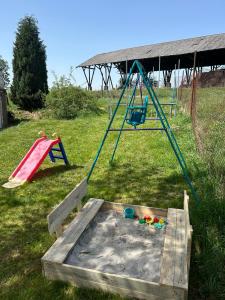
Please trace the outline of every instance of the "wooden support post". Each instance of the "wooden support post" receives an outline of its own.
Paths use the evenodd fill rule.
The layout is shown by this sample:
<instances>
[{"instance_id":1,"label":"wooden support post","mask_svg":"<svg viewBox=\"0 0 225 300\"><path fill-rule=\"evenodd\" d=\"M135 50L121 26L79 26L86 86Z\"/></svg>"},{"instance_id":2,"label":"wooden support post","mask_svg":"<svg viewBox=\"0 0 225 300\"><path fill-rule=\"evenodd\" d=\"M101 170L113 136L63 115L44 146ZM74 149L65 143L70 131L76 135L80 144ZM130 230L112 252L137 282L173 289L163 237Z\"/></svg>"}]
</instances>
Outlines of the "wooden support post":
<instances>
[{"instance_id":1,"label":"wooden support post","mask_svg":"<svg viewBox=\"0 0 225 300\"><path fill-rule=\"evenodd\" d=\"M152 80L152 86L155 87L155 85L154 80L155 82L154 77L154 65L153 67L152 74L152 78L153 82Z\"/></svg>"},{"instance_id":2,"label":"wooden support post","mask_svg":"<svg viewBox=\"0 0 225 300\"><path fill-rule=\"evenodd\" d=\"M103 65L98 65L97 68L98 68L100 72L102 77L102 81L104 84L104 90L108 90L109 88L109 86L110 82L113 89L113 84L111 76L112 64L101 64ZM102 69L102 68L104 68L104 75Z\"/></svg>"},{"instance_id":3,"label":"wooden support post","mask_svg":"<svg viewBox=\"0 0 225 300\"><path fill-rule=\"evenodd\" d=\"M126 59L126 78L127 80L128 72L128 63Z\"/></svg>"},{"instance_id":4,"label":"wooden support post","mask_svg":"<svg viewBox=\"0 0 225 300\"><path fill-rule=\"evenodd\" d=\"M118 69L119 71L120 76L121 80L120 78L121 82L120 81L121 85L120 83L120 88L125 84L126 78L126 74L120 69Z\"/></svg>"},{"instance_id":5,"label":"wooden support post","mask_svg":"<svg viewBox=\"0 0 225 300\"><path fill-rule=\"evenodd\" d=\"M96 67L95 66L93 67L89 66L87 67L82 67L83 73L84 73L87 84L87 86L88 90L92 90L92 84L95 71ZM86 70L88 70L88 74L86 74Z\"/></svg>"},{"instance_id":6,"label":"wooden support post","mask_svg":"<svg viewBox=\"0 0 225 300\"><path fill-rule=\"evenodd\" d=\"M4 89L0 89L0 129L2 129L6 127L7 127L8 123L7 105L7 97L6 90Z\"/></svg>"},{"instance_id":7,"label":"wooden support post","mask_svg":"<svg viewBox=\"0 0 225 300\"><path fill-rule=\"evenodd\" d=\"M179 76L180 68L180 59L178 59L178 67L177 68L178 72L177 87L177 99L179 99L179 92L180 80Z\"/></svg>"},{"instance_id":8,"label":"wooden support post","mask_svg":"<svg viewBox=\"0 0 225 300\"><path fill-rule=\"evenodd\" d=\"M104 65L105 73L105 83L104 90L108 90L108 82L107 77L108 79L107 73L107 69L106 65Z\"/></svg>"},{"instance_id":9,"label":"wooden support post","mask_svg":"<svg viewBox=\"0 0 225 300\"><path fill-rule=\"evenodd\" d=\"M103 65L98 65L97 68L99 69L102 79L102 87L104 91L104 87L106 84L104 74L103 75L102 69Z\"/></svg>"},{"instance_id":10,"label":"wooden support post","mask_svg":"<svg viewBox=\"0 0 225 300\"><path fill-rule=\"evenodd\" d=\"M184 70L183 70L181 82L179 96L179 98L177 99L182 100L182 94L184 86Z\"/></svg>"},{"instance_id":11,"label":"wooden support post","mask_svg":"<svg viewBox=\"0 0 225 300\"><path fill-rule=\"evenodd\" d=\"M187 86L190 86L191 82L191 78L192 68L186 68L185 70L186 76L186 80Z\"/></svg>"},{"instance_id":12,"label":"wooden support post","mask_svg":"<svg viewBox=\"0 0 225 300\"><path fill-rule=\"evenodd\" d=\"M196 102L195 104L196 98L196 61L197 53L195 50L194 55L193 71L192 86L191 100L190 109L190 113L192 120L193 125L195 124L195 120L196 106Z\"/></svg>"},{"instance_id":13,"label":"wooden support post","mask_svg":"<svg viewBox=\"0 0 225 300\"><path fill-rule=\"evenodd\" d=\"M172 70L167 70L163 71L164 86L166 87L170 86L169 87L171 86L170 82L171 80Z\"/></svg>"},{"instance_id":14,"label":"wooden support post","mask_svg":"<svg viewBox=\"0 0 225 300\"><path fill-rule=\"evenodd\" d=\"M158 77L158 89L160 86L160 76L161 62L161 58L159 55L159 64Z\"/></svg>"}]
</instances>

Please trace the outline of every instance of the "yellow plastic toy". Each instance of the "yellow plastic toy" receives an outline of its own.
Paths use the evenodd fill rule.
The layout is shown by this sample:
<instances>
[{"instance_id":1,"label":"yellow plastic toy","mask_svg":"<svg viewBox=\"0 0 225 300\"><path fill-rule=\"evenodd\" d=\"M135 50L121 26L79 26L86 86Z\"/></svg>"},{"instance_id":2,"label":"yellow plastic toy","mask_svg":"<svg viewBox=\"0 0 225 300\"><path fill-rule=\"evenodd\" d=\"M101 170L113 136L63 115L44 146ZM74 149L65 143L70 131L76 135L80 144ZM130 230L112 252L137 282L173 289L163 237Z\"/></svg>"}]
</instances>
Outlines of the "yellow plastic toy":
<instances>
[{"instance_id":1,"label":"yellow plastic toy","mask_svg":"<svg viewBox=\"0 0 225 300\"><path fill-rule=\"evenodd\" d=\"M152 218L150 218L145 221L149 224L152 224L154 221L154 219Z\"/></svg>"}]
</instances>

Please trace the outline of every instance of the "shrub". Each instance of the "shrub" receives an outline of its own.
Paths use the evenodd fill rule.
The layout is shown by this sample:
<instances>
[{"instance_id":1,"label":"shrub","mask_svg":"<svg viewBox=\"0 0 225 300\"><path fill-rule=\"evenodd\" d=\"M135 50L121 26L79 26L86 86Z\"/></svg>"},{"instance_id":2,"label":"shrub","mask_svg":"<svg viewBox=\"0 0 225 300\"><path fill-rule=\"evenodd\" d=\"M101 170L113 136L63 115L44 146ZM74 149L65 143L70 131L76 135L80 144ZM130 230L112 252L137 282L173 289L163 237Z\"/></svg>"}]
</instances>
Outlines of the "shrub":
<instances>
[{"instance_id":1,"label":"shrub","mask_svg":"<svg viewBox=\"0 0 225 300\"><path fill-rule=\"evenodd\" d=\"M10 125L15 123L16 121L15 115L12 111L8 111L7 113L8 119L8 124Z\"/></svg>"},{"instance_id":2,"label":"shrub","mask_svg":"<svg viewBox=\"0 0 225 300\"><path fill-rule=\"evenodd\" d=\"M98 113L99 111L96 100L91 93L80 88L72 85L66 86L54 86L46 97L46 104L53 114L53 116L59 119L69 119L76 118L79 113L88 111Z\"/></svg>"}]
</instances>

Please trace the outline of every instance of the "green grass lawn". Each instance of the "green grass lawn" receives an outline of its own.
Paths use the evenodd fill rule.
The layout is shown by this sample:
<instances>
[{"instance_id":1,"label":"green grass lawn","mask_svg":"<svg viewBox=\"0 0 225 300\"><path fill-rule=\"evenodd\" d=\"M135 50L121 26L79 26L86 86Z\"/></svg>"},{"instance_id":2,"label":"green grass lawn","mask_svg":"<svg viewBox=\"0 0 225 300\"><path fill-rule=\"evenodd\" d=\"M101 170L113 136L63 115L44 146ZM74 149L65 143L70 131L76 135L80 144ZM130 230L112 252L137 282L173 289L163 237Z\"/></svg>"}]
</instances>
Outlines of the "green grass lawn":
<instances>
[{"instance_id":1,"label":"green grass lawn","mask_svg":"<svg viewBox=\"0 0 225 300\"><path fill-rule=\"evenodd\" d=\"M16 125L0 132L0 184L4 183L37 137L38 131L45 130L49 135L56 131L61 137L70 162L70 167L64 167L60 161L53 165L47 158L34 178L33 182L12 190L7 190L0 187L0 255L1 259L0 286L0 299L120 299L120 297L86 289L77 289L66 283L48 281L42 276L40 259L55 240L48 234L46 217L54 205L58 204L71 190L77 184L87 175L106 127L108 120L107 114L97 115L86 115L70 121L61 121L50 119L31 120L23 121ZM113 167L108 164L116 135L112 133L109 137L90 181L88 197L104 198L111 201L160 207L164 208L171 207L181 208L183 204L183 190L187 188L182 176L180 168L175 158L165 134L160 132L140 132L136 133L125 133L122 137ZM189 118L180 114L171 120L177 140L185 157L195 183L199 187L201 197L205 180L205 168L196 152L194 139ZM194 256L191 268L190 299L199 299L198 283L195 276L198 266ZM198 226L195 217L193 225ZM195 254L195 240L192 247ZM115 121L119 125L119 118Z\"/></svg>"}]
</instances>

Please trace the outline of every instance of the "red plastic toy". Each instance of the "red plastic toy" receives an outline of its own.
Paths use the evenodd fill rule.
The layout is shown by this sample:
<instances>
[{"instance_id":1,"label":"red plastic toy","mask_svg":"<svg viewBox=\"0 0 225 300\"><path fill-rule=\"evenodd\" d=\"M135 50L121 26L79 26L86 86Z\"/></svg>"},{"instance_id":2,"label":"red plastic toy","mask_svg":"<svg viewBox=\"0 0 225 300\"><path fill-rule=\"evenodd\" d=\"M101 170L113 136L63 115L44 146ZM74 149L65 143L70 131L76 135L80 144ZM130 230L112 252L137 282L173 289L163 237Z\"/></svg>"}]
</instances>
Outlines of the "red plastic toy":
<instances>
[{"instance_id":1,"label":"red plastic toy","mask_svg":"<svg viewBox=\"0 0 225 300\"><path fill-rule=\"evenodd\" d=\"M53 163L57 159L62 159L66 165L69 164L63 145L59 136L55 140L48 139L44 132L41 131L42 137L36 140L30 149L14 171L9 178L9 182L3 185L3 187L12 188L20 185L32 179L35 173L38 169L48 154L49 154L51 160ZM60 152L62 156L54 155L53 151ZM58 144L59 148L53 148L53 146Z\"/></svg>"},{"instance_id":2,"label":"red plastic toy","mask_svg":"<svg viewBox=\"0 0 225 300\"><path fill-rule=\"evenodd\" d=\"M159 218L155 217L154 218L154 223L158 223L159 222Z\"/></svg>"}]
</instances>

